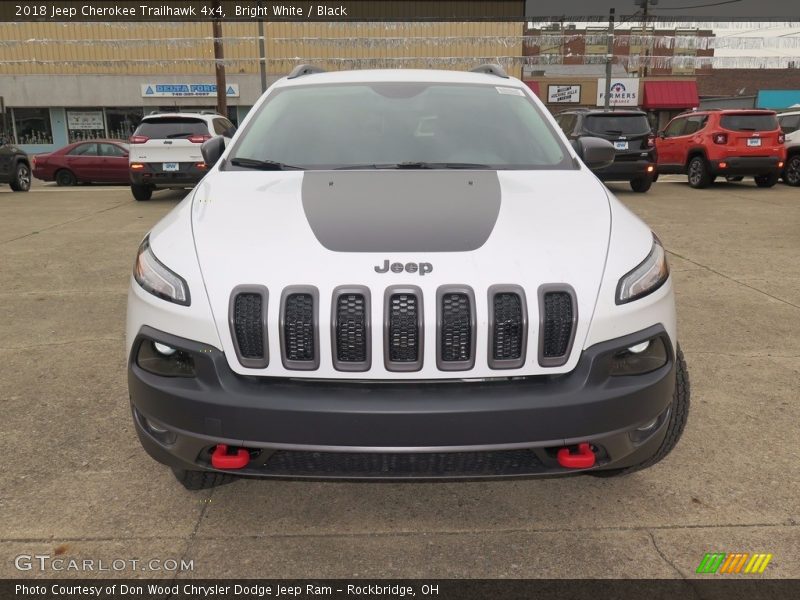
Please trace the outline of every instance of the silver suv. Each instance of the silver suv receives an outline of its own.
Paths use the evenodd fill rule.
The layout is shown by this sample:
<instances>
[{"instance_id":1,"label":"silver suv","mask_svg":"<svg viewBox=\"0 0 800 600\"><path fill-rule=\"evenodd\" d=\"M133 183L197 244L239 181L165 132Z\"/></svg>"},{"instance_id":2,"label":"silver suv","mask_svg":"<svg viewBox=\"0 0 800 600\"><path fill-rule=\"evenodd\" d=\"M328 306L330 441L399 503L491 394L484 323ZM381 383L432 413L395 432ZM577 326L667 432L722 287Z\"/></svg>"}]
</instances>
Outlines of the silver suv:
<instances>
[{"instance_id":1,"label":"silver suv","mask_svg":"<svg viewBox=\"0 0 800 600\"><path fill-rule=\"evenodd\" d=\"M149 200L156 188L179 188L192 187L206 175L207 167L200 152L202 143L220 134L229 142L236 128L227 118L211 111L198 113L155 113L145 116L130 139L129 167L132 193L135 199L140 201Z\"/></svg>"}]
</instances>

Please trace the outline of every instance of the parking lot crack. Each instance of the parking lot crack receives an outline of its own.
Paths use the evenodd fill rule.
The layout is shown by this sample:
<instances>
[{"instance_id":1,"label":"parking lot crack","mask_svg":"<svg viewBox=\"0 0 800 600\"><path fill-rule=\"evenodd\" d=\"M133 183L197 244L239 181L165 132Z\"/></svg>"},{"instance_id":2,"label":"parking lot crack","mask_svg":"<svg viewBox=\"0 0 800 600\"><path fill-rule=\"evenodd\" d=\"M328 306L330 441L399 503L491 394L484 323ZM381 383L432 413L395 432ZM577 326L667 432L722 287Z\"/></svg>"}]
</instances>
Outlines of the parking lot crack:
<instances>
[{"instance_id":1,"label":"parking lot crack","mask_svg":"<svg viewBox=\"0 0 800 600\"><path fill-rule=\"evenodd\" d=\"M800 305L794 304L782 298L775 296L744 282L718 271L706 265L701 264L687 257L670 250L668 250L667 253L679 258L726 279L747 288L794 308L800 309Z\"/></svg>"},{"instance_id":2,"label":"parking lot crack","mask_svg":"<svg viewBox=\"0 0 800 600\"><path fill-rule=\"evenodd\" d=\"M85 215L66 221L48 226L29 233L5 240L0 241L0 245L4 245L16 241L23 239L66 225L72 224L92 217L115 209L125 205L130 204L131 201L126 201Z\"/></svg>"}]
</instances>

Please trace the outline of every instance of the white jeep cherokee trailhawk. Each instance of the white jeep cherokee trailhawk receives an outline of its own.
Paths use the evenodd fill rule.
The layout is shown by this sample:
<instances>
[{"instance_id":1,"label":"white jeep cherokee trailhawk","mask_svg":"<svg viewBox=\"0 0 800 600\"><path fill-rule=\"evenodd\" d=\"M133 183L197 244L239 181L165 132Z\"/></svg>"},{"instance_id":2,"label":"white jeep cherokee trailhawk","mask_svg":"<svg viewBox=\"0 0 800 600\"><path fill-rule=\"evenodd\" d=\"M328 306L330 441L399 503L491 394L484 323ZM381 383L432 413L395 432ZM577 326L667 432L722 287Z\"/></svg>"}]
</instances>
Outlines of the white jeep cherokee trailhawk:
<instances>
[{"instance_id":1,"label":"white jeep cherokee trailhawk","mask_svg":"<svg viewBox=\"0 0 800 600\"><path fill-rule=\"evenodd\" d=\"M224 482L232 475L317 478L426 478L524 476L582 471L605 475L627 472L655 464L675 446L684 427L689 407L688 375L677 342L674 296L664 250L652 231L620 203L587 168L611 163L615 151L609 142L586 137L570 145L539 100L522 83L487 64L473 72L398 70L325 73L304 65L269 88L249 114L230 144L220 135L203 144L204 162L213 167L187 198L151 230L140 246L129 293L127 335L129 389L136 429L147 452L171 468L186 487L196 489Z\"/></svg>"}]
</instances>

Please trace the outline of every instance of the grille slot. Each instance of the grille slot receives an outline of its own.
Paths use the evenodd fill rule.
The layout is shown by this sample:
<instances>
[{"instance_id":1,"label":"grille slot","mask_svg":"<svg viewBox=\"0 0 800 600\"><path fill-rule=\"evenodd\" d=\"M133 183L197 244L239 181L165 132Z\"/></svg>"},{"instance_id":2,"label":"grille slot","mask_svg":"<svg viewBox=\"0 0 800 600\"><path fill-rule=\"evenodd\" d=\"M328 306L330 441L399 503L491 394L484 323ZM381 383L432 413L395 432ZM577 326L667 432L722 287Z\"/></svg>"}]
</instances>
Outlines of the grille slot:
<instances>
[{"instance_id":1,"label":"grille slot","mask_svg":"<svg viewBox=\"0 0 800 600\"><path fill-rule=\"evenodd\" d=\"M244 366L250 368L264 368L268 365L267 310L268 292L264 286L246 285L237 287L232 291L229 309L229 323L235 351L240 363Z\"/></svg>"},{"instance_id":2,"label":"grille slot","mask_svg":"<svg viewBox=\"0 0 800 600\"><path fill-rule=\"evenodd\" d=\"M341 287L334 290L332 306L332 346L334 367L338 370L347 371L364 371L369 369L371 364L370 351L371 344L370 335L370 298L369 289L362 287Z\"/></svg>"},{"instance_id":3,"label":"grille slot","mask_svg":"<svg viewBox=\"0 0 800 600\"><path fill-rule=\"evenodd\" d=\"M265 471L270 474L292 476L401 478L430 477L471 477L532 474L543 472L546 468L535 452L528 449L479 452L404 453L364 453L296 451L278 450L271 455L264 465Z\"/></svg>"},{"instance_id":4,"label":"grille slot","mask_svg":"<svg viewBox=\"0 0 800 600\"><path fill-rule=\"evenodd\" d=\"M489 366L494 369L517 368L524 366L527 341L527 311L524 291L519 286L493 286L489 288L490 322Z\"/></svg>"},{"instance_id":5,"label":"grille slot","mask_svg":"<svg viewBox=\"0 0 800 600\"><path fill-rule=\"evenodd\" d=\"M539 296L540 318L539 361L542 366L559 366L567 363L575 333L575 327L577 320L577 305L574 291L571 287L560 285L549 285L540 287Z\"/></svg>"},{"instance_id":6,"label":"grille slot","mask_svg":"<svg viewBox=\"0 0 800 600\"><path fill-rule=\"evenodd\" d=\"M421 368L423 357L423 336L424 332L423 323L422 292L417 286L399 287L393 286L387 289L385 302L386 310L384 338L386 369L392 371L416 371Z\"/></svg>"},{"instance_id":7,"label":"grille slot","mask_svg":"<svg viewBox=\"0 0 800 600\"><path fill-rule=\"evenodd\" d=\"M287 369L300 370L315 370L319 365L318 334L318 319L317 315L318 295L316 288L308 286L293 286L284 290L281 305L281 336L282 356L284 365Z\"/></svg>"},{"instance_id":8,"label":"grille slot","mask_svg":"<svg viewBox=\"0 0 800 600\"><path fill-rule=\"evenodd\" d=\"M474 353L476 328L474 295L471 288L464 286L449 286L437 289L438 330L437 335L437 365L440 370L468 370L474 366L475 352Z\"/></svg>"}]
</instances>

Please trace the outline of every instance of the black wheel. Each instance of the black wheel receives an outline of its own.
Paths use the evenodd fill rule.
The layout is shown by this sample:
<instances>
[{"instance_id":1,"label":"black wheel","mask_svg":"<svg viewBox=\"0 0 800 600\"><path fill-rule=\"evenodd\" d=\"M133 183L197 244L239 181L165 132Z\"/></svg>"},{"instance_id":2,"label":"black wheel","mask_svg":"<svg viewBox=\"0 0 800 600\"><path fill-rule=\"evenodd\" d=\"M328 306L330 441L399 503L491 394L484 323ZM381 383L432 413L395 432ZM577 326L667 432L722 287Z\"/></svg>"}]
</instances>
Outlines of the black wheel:
<instances>
[{"instance_id":1,"label":"black wheel","mask_svg":"<svg viewBox=\"0 0 800 600\"><path fill-rule=\"evenodd\" d=\"M70 171L66 169L61 169L56 173L55 178L56 182L58 186L72 186L76 185L77 181L76 176Z\"/></svg>"},{"instance_id":2,"label":"black wheel","mask_svg":"<svg viewBox=\"0 0 800 600\"><path fill-rule=\"evenodd\" d=\"M677 444L684 430L690 408L690 384L688 370L680 346L678 346L677 353L676 378L676 384L671 405L666 435L661 445L655 454L641 463L622 469L613 469L601 471L589 471L588 474L602 478L624 475L647 468L657 463L667 456Z\"/></svg>"},{"instance_id":3,"label":"black wheel","mask_svg":"<svg viewBox=\"0 0 800 600\"><path fill-rule=\"evenodd\" d=\"M791 186L800 186L800 154L796 154L788 158L783 174L783 179L785 183Z\"/></svg>"},{"instance_id":4,"label":"black wheel","mask_svg":"<svg viewBox=\"0 0 800 600\"><path fill-rule=\"evenodd\" d=\"M730 177L726 177L726 181L731 182L740 182L743 180L743 176L728 176Z\"/></svg>"},{"instance_id":5,"label":"black wheel","mask_svg":"<svg viewBox=\"0 0 800 600\"><path fill-rule=\"evenodd\" d=\"M153 191L152 187L146 185L132 184L131 189L133 197L138 201L146 201L151 199Z\"/></svg>"},{"instance_id":6,"label":"black wheel","mask_svg":"<svg viewBox=\"0 0 800 600\"><path fill-rule=\"evenodd\" d=\"M13 179L10 184L11 189L16 192L26 192L30 190L31 182L31 173L27 164L21 162L17 164Z\"/></svg>"},{"instance_id":7,"label":"black wheel","mask_svg":"<svg viewBox=\"0 0 800 600\"><path fill-rule=\"evenodd\" d=\"M174 469L171 469L175 477L187 490L197 490L208 489L232 482L235 478L231 475L214 472Z\"/></svg>"},{"instance_id":8,"label":"black wheel","mask_svg":"<svg viewBox=\"0 0 800 600\"><path fill-rule=\"evenodd\" d=\"M772 174L755 176L755 182L758 187L763 188L769 188L774 186L778 182L779 176L778 172Z\"/></svg>"},{"instance_id":9,"label":"black wheel","mask_svg":"<svg viewBox=\"0 0 800 600\"><path fill-rule=\"evenodd\" d=\"M630 181L630 185L633 191L639 193L643 193L648 191L652 185L653 179L649 177L645 177L636 179Z\"/></svg>"},{"instance_id":10,"label":"black wheel","mask_svg":"<svg viewBox=\"0 0 800 600\"><path fill-rule=\"evenodd\" d=\"M705 159L701 156L695 156L690 160L687 171L689 185L694 188L698 189L705 188L713 182L713 179L710 174Z\"/></svg>"}]
</instances>

